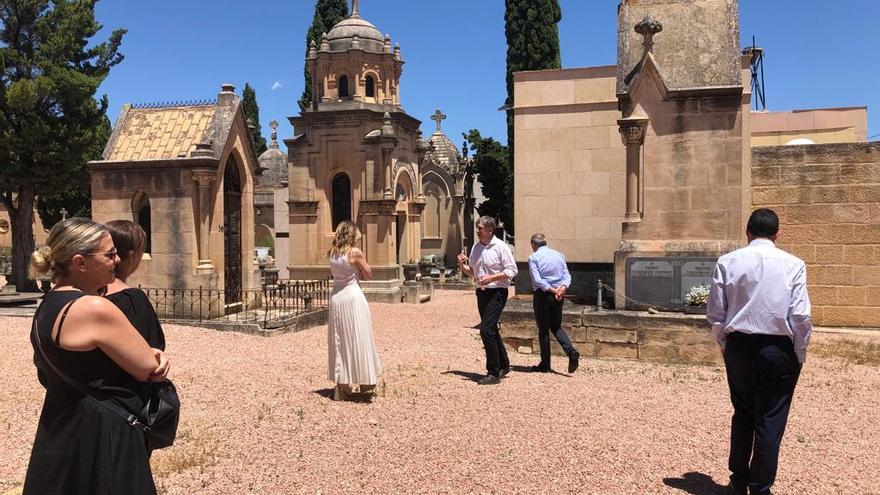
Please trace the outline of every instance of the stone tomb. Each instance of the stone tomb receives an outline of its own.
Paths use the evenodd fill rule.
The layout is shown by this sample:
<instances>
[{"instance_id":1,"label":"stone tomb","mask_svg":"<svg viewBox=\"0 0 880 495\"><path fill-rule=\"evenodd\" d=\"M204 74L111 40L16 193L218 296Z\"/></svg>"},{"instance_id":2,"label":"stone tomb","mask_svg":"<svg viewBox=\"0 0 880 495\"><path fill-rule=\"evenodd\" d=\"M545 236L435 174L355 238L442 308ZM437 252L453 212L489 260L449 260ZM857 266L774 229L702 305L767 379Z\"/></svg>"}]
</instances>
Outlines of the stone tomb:
<instances>
[{"instance_id":1,"label":"stone tomb","mask_svg":"<svg viewBox=\"0 0 880 495\"><path fill-rule=\"evenodd\" d=\"M686 305L686 294L692 287L710 284L712 275L717 258L711 257L631 257L626 260L626 294L628 305L636 309L646 309L651 306L667 309L680 309Z\"/></svg>"}]
</instances>

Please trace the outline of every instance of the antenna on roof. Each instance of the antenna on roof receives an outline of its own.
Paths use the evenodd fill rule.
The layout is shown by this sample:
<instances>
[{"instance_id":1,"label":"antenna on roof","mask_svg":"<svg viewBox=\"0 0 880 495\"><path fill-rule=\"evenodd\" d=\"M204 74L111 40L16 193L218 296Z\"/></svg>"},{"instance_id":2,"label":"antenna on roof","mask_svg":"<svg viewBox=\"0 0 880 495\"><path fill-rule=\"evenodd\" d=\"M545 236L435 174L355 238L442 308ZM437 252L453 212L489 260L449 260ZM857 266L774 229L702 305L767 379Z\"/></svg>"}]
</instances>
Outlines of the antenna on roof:
<instances>
[{"instance_id":1,"label":"antenna on roof","mask_svg":"<svg viewBox=\"0 0 880 495\"><path fill-rule=\"evenodd\" d=\"M753 36L753 45L744 49L742 54L750 57L751 83L752 94L755 95L755 110L766 111L766 105L765 92L764 71L763 62L764 50L756 45L755 36Z\"/></svg>"}]
</instances>

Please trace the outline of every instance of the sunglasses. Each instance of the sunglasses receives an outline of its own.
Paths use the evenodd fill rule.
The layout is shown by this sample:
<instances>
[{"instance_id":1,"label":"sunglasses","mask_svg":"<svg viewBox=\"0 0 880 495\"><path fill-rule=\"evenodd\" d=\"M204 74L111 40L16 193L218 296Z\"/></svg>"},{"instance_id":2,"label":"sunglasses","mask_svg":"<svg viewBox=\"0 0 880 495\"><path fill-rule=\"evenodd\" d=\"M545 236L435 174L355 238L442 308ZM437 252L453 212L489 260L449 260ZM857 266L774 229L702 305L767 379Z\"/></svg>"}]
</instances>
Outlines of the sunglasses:
<instances>
[{"instance_id":1,"label":"sunglasses","mask_svg":"<svg viewBox=\"0 0 880 495\"><path fill-rule=\"evenodd\" d=\"M115 260L116 257L118 253L118 252L115 248L111 250L106 252L94 253L83 253L83 255L88 256L97 256L102 255L106 257L110 260Z\"/></svg>"}]
</instances>

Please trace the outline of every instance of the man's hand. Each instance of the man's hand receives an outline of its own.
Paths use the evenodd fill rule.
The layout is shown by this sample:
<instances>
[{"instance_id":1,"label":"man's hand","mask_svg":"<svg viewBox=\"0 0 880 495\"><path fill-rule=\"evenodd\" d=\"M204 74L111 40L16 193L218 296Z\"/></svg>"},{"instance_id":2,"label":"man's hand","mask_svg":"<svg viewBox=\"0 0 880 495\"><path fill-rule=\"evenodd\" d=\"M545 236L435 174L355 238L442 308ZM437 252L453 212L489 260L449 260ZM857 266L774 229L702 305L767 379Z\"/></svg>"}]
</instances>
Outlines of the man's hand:
<instances>
[{"instance_id":1,"label":"man's hand","mask_svg":"<svg viewBox=\"0 0 880 495\"><path fill-rule=\"evenodd\" d=\"M148 381L155 382L160 382L165 381L170 370L170 362L164 352L159 349L153 348L152 350L156 358L158 366L151 374Z\"/></svg>"},{"instance_id":2,"label":"man's hand","mask_svg":"<svg viewBox=\"0 0 880 495\"><path fill-rule=\"evenodd\" d=\"M556 300L561 301L564 299L567 290L567 286L560 286L560 287L554 290Z\"/></svg>"},{"instance_id":3,"label":"man's hand","mask_svg":"<svg viewBox=\"0 0 880 495\"><path fill-rule=\"evenodd\" d=\"M461 253L460 253L457 258L458 263L461 265L466 265L468 262L468 257L465 255Z\"/></svg>"},{"instance_id":4,"label":"man's hand","mask_svg":"<svg viewBox=\"0 0 880 495\"><path fill-rule=\"evenodd\" d=\"M497 280L498 280L497 275L485 275L479 279L479 284L483 286L485 286Z\"/></svg>"}]
</instances>

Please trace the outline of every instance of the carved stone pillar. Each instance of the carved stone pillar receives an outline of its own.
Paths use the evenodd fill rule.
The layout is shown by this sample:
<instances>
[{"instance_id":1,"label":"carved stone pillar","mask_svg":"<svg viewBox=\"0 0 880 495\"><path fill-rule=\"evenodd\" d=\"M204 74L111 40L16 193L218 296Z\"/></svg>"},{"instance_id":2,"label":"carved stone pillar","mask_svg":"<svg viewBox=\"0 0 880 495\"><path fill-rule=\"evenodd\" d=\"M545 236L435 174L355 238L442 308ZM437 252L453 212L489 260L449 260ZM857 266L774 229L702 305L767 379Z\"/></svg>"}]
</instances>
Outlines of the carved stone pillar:
<instances>
[{"instance_id":1,"label":"carved stone pillar","mask_svg":"<svg viewBox=\"0 0 880 495\"><path fill-rule=\"evenodd\" d=\"M199 222L199 235L198 250L199 258L197 268L197 274L212 273L216 270L210 259L210 218L211 204L210 197L212 184L216 179L216 172L211 170L195 170L192 175L193 179L198 185L197 206L197 210L196 214Z\"/></svg>"},{"instance_id":2,"label":"carved stone pillar","mask_svg":"<svg viewBox=\"0 0 880 495\"><path fill-rule=\"evenodd\" d=\"M639 201L641 186L641 152L649 119L642 116L633 116L618 120L619 130L623 143L626 148L626 205L625 222L640 222L642 217Z\"/></svg>"}]
</instances>

